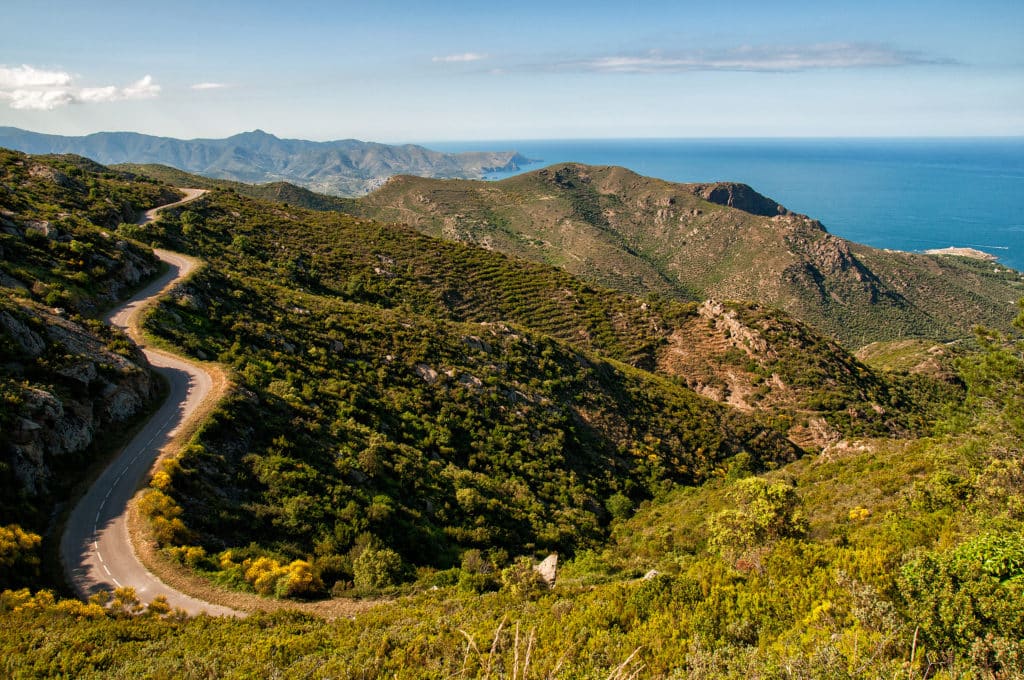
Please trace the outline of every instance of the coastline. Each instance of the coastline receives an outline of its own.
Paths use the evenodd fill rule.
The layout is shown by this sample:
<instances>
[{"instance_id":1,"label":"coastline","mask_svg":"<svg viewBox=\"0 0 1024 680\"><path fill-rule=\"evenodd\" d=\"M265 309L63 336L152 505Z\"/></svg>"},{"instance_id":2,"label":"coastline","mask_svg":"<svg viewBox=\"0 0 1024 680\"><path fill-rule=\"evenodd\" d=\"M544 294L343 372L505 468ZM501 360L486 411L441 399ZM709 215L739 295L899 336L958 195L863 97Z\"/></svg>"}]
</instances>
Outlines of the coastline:
<instances>
[{"instance_id":1,"label":"coastline","mask_svg":"<svg viewBox=\"0 0 1024 680\"><path fill-rule=\"evenodd\" d=\"M1024 138L1010 138L882 138L724 139L512 140L468 142L428 142L429 147L448 152L511 147L525 157L543 159L543 166L563 162L622 166L644 176L685 183L703 183L719 180L744 183L793 211L821 221L831 234L871 247L912 252L966 245L997 254L1001 265L1024 272L1024 228L1015 198L1024 193ZM502 179L516 173L487 173L488 180ZM541 165L523 166L522 173L538 169Z\"/></svg>"},{"instance_id":2,"label":"coastline","mask_svg":"<svg viewBox=\"0 0 1024 680\"><path fill-rule=\"evenodd\" d=\"M967 247L947 247L943 248L928 249L922 252L929 255L952 255L971 258L994 263L999 261L998 256L973 248Z\"/></svg>"}]
</instances>

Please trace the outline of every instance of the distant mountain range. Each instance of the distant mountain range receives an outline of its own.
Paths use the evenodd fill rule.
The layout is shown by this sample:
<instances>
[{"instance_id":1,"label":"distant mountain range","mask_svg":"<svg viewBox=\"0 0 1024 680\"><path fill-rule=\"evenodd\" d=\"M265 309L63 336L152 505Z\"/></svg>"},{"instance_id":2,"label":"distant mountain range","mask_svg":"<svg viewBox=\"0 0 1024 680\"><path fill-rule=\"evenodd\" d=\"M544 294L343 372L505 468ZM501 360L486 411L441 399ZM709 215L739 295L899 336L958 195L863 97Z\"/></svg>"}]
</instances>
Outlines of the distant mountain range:
<instances>
[{"instance_id":1,"label":"distant mountain range","mask_svg":"<svg viewBox=\"0 0 1024 680\"><path fill-rule=\"evenodd\" d=\"M338 196L358 196L373 190L392 175L405 174L438 178L482 178L486 173L518 169L520 165L531 161L514 151L443 153L415 145L390 145L350 140L320 142L279 138L260 130L242 133L223 139L202 139L184 140L126 132L102 132L78 137L42 134L11 127L0 127L0 146L33 154L67 153L85 156L103 164L128 163L158 163L209 177L255 183L286 181L320 192Z\"/></svg>"}]
</instances>

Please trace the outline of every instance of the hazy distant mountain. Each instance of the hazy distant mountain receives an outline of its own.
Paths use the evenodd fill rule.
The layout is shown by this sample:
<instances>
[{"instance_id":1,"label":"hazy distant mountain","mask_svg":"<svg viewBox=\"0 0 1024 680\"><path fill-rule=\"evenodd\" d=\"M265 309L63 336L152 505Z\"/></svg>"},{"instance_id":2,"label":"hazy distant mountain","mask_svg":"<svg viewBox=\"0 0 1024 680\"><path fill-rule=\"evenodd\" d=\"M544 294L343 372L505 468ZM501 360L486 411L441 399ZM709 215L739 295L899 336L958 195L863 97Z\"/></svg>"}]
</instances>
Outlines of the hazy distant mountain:
<instances>
[{"instance_id":1,"label":"hazy distant mountain","mask_svg":"<svg viewBox=\"0 0 1024 680\"><path fill-rule=\"evenodd\" d=\"M125 163L159 163L206 176L254 183L286 181L324 193L347 196L364 194L380 185L386 178L398 173L439 178L482 178L486 173L514 169L530 161L514 151L491 152L443 153L415 145L390 145L350 140L319 142L279 138L260 130L238 134L224 139L202 139L184 140L125 132L102 132L80 137L41 134L12 127L0 127L0 146L35 154L70 153L85 156L104 164Z\"/></svg>"}]
</instances>

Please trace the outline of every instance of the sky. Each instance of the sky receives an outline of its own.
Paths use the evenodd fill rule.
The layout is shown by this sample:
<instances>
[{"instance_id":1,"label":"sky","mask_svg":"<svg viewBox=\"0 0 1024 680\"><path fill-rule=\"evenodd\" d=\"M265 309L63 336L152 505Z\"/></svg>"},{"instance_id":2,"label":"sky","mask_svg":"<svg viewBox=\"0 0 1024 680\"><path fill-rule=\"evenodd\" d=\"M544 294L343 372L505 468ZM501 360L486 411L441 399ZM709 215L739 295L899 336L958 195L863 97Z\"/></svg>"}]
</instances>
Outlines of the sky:
<instances>
[{"instance_id":1,"label":"sky","mask_svg":"<svg viewBox=\"0 0 1024 680\"><path fill-rule=\"evenodd\" d=\"M1024 136L1024 3L1019 0L844 1L612 2L563 0L503 2L276 1L1 0L0 17L5 27L0 45L0 124L55 134L77 135L106 130L126 130L180 138L221 137L258 128L279 136L319 140L354 138L392 143L467 140L738 137Z\"/></svg>"}]
</instances>

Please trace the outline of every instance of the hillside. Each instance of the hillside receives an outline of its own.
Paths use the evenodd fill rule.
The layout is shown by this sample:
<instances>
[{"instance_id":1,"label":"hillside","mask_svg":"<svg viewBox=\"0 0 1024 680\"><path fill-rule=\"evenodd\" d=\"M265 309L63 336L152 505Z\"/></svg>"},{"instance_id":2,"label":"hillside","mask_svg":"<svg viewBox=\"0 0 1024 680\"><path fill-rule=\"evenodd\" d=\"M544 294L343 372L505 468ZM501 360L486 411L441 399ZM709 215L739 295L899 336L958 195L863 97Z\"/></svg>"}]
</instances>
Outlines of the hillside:
<instances>
[{"instance_id":1,"label":"hillside","mask_svg":"<svg viewBox=\"0 0 1024 680\"><path fill-rule=\"evenodd\" d=\"M1018 272L965 258L882 251L831 236L819 222L791 212L742 185L724 183L685 185L640 176L625 169L567 164L554 166L497 182L443 181L399 176L357 203L357 215L409 224L431 235L473 244L560 267L595 283L638 294L650 292L687 300L708 298L750 300L777 306L854 348L874 341L913 337L947 340L969 336L976 322L1007 330L1014 315L1013 304L1024 291L1024 280Z\"/></svg>"},{"instance_id":2,"label":"hillside","mask_svg":"<svg viewBox=\"0 0 1024 680\"><path fill-rule=\"evenodd\" d=\"M143 356L126 337L92 318L158 272L156 260L148 249L112 235L123 220L134 221L140 207L175 200L178 194L165 186L139 181L77 157L31 157L0 149L0 405L0 527L17 525L26 531L44 533L52 521L56 504L63 502L95 461L104 457L118 435L151 409L160 389ZM4 585L34 583L34 569L4 556L0 561L0 581Z\"/></svg>"},{"instance_id":3,"label":"hillside","mask_svg":"<svg viewBox=\"0 0 1024 680\"><path fill-rule=\"evenodd\" d=\"M223 139L204 139L184 140L124 132L101 132L81 137L71 137L41 134L10 127L0 127L0 146L35 154L78 154L105 164L124 163L161 164L209 177L256 183L287 181L327 194L346 196L360 195L377 186L388 177L398 173L439 177L481 178L488 172L514 169L527 160L514 151L474 152L447 154L410 144L397 146L351 140L320 142L280 138L259 130L239 134Z\"/></svg>"},{"instance_id":4,"label":"hillside","mask_svg":"<svg viewBox=\"0 0 1024 680\"><path fill-rule=\"evenodd\" d=\"M761 466L774 466L800 453L769 427L654 374L628 366L652 364L656 323L640 301L589 289L563 273L341 215L288 210L216 191L155 225L162 240L206 259L209 267L147 321L148 330L201 357L215 357L233 367L240 388L181 459L172 465L159 491L180 511L186 530L166 537L171 544L195 539L209 554L256 557L245 548L255 542L279 560L318 555L313 563L340 582L354 578L351 556L371 541L397 553L408 567L449 567L466 549L504 550L511 554L558 549L567 553L600 540L609 516L604 499L616 494L639 501L667 485L705 480L720 461L745 451Z\"/></svg>"},{"instance_id":5,"label":"hillside","mask_svg":"<svg viewBox=\"0 0 1024 680\"><path fill-rule=\"evenodd\" d=\"M214 578L230 579L240 563L263 556L280 562L315 556L313 566L343 585L359 581L353 560L368 542L396 552L408 569L449 567L470 549L570 553L599 545L611 515L608 497L630 506L676 485L707 481L731 457L742 456L756 468L774 467L801 453L780 435L791 434L809 448L861 433L903 435L927 429L933 394L874 372L803 325L769 310L739 305L712 313L729 337L697 367L678 360L678 351L710 324L697 305L637 298L587 285L557 269L421 235L408 228L256 201L219 189L156 222L149 237L202 258L209 267L149 318L148 330L199 357L231 364L241 388L158 485L155 517L184 523L162 539L208 556L196 562ZM762 385L765 402L720 405L691 391L707 374L739 364L734 373Z\"/></svg>"},{"instance_id":6,"label":"hillside","mask_svg":"<svg viewBox=\"0 0 1024 680\"><path fill-rule=\"evenodd\" d=\"M987 352L960 363L970 393L942 436L910 442L875 440L796 461L766 475L753 475L742 458L735 459L721 478L699 488L678 488L615 518L607 546L561 562L555 588L541 587L530 580L529 563L496 571L486 556L471 552L458 568L434 574L418 593L388 601L357 616L328 620L287 611L241 619L183 618L158 607L139 610L130 591L119 591L105 609L98 603L56 602L50 593L6 592L0 596L0 667L10 678L65 674L77 677L188 676L199 665L206 675L230 677L346 677L354 667L370 677L420 678L517 676L648 677L728 678L775 677L1020 678L1024 621L1021 615L1024 501L1021 495L1021 347L995 342Z\"/></svg>"},{"instance_id":7,"label":"hillside","mask_svg":"<svg viewBox=\"0 0 1024 680\"><path fill-rule=\"evenodd\" d=\"M936 398L941 402L955 386L944 375L936 382L882 378L850 358L843 349L779 311L748 303L708 304L675 303L653 297L636 307L629 296L615 295L596 300L593 289L551 269L509 260L472 247L436 250L441 245L402 229L392 229L386 254L367 255L356 248L363 236L348 221L319 216L332 238L345 241L357 252L354 261L344 256L353 251L327 248L323 239L299 230L291 237L308 251L295 251L316 274L318 283L334 280L328 287L338 293L351 293L386 272L391 296L400 292L402 303L456 320L479 318L513 319L573 343L583 342L639 366L678 378L703 395L741 409L763 412L804 446L815 448L856 433L903 433L919 431ZM201 178L168 167L123 165L119 168L180 185L193 185L325 211L353 212L361 202L319 195L291 185L254 185ZM730 185L722 200L777 213L786 212L775 203ZM430 275L411 281L380 265L382 257L394 261L423 260L415 269ZM274 209L271 213L292 218L277 228L292 233L297 215ZM567 320L583 313L588 328L582 332ZM617 310L604 322L600 306L609 304ZM290 241L275 246L279 250L293 252ZM698 189L710 193L727 185ZM617 344L626 339L632 350Z\"/></svg>"},{"instance_id":8,"label":"hillside","mask_svg":"<svg viewBox=\"0 0 1024 680\"><path fill-rule=\"evenodd\" d=\"M888 364L873 370L803 323L776 310L750 303L708 301L700 305L695 313L674 325L658 355L657 371L681 378L687 386L703 395L742 410L762 413L784 428L792 441L808 449L827 447L853 436L899 436L927 432L930 423L943 414L944 406L962 395L962 384L950 370L940 370L938 360L933 357L934 370L894 373Z\"/></svg>"},{"instance_id":9,"label":"hillside","mask_svg":"<svg viewBox=\"0 0 1024 680\"><path fill-rule=\"evenodd\" d=\"M890 433L917 429L908 414L919 414L924 405L901 386L894 385L857 362L845 350L782 313L765 307L754 311L749 303L732 304L731 310L751 309L744 320L724 319L716 334L735 333L735 337L704 343L692 332L709 324L697 305L654 298L645 299L590 286L554 267L533 264L483 249L435 240L404 227L379 225L332 215L242 203L255 213L245 223L233 218L231 256L250 261L246 267L270 280L285 266L291 277L311 290L392 308L406 308L430 316L454 321L513 322L589 350L593 350L643 369L684 380L698 390L702 374L736 373L736 363L762 393L777 396L768 400L775 416L788 409L800 412L798 427L804 428L803 418L822 417L846 436L866 426ZM679 349L682 329L689 329L689 341L704 346L704 367L689 374L666 355ZM177 237L170 228L170 246L184 248L190 239ZM807 445L820 446L828 439L801 435ZM710 390L705 395L728 402L728 395ZM207 253L223 247L222 238L206 247ZM738 352L751 354L737 363ZM747 322L766 328L745 328ZM753 345L740 342L755 337Z\"/></svg>"},{"instance_id":10,"label":"hillside","mask_svg":"<svg viewBox=\"0 0 1024 680\"><path fill-rule=\"evenodd\" d=\"M639 297L583 281L558 268L422 234L409 227L260 200L223 185L143 226L129 219L138 209L174 199L172 189L72 157L31 157L4 151L3 308L0 312L5 455L25 448L23 418L42 424L26 395L45 390L69 412L125 401L109 395L146 375L127 339L88 319L131 286L129 263L144 277L152 260L133 238L186 251L206 261L206 267L155 307L144 324L155 341L229 368L234 387L178 456L163 463L137 504L164 558L224 589L289 599L395 596L354 617L332 621L286 612L238 620L188 619L159 604L141 607L129 587L82 604L24 590L0 593L0 673L6 676L340 676L356 668L369 677L591 676L596 677L905 676L1010 678L1024 656L1021 598L1021 345L992 333L981 338L982 353L919 342L878 343L861 352L865 364L797 318L763 304ZM67 488L56 484L26 507L25 478L8 473L0 514L0 580L38 587L39 537L15 523L43 519ZM695 192L789 219L783 209L736 186L695 188ZM555 588L540 586L533 561L554 550L560 555ZM68 480L79 466L43 462ZM92 425L93 430L124 427L124 419Z\"/></svg>"},{"instance_id":11,"label":"hillside","mask_svg":"<svg viewBox=\"0 0 1024 680\"><path fill-rule=\"evenodd\" d=\"M214 179L183 171L166 165L152 164L121 163L110 166L115 170L154 179L172 186L187 186L196 188L229 190L247 197L281 203L313 210L351 212L354 208L353 199L321 194L287 182L272 182L264 184L253 184L223 179Z\"/></svg>"}]
</instances>

